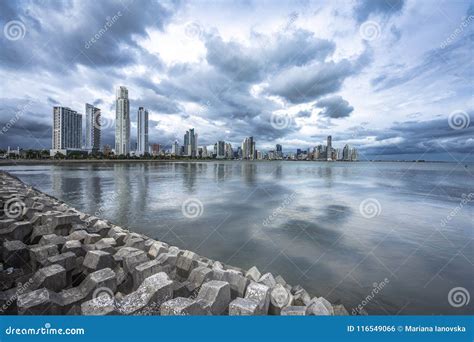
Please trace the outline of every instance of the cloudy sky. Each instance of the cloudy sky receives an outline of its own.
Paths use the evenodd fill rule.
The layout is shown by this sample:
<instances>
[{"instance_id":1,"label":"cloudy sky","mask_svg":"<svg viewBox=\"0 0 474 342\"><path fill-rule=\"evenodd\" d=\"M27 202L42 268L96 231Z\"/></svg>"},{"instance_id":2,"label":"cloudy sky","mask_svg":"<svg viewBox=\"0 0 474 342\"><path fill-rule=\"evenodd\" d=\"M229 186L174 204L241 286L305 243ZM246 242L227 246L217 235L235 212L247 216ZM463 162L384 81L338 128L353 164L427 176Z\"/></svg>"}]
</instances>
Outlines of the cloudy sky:
<instances>
[{"instance_id":1,"label":"cloudy sky","mask_svg":"<svg viewBox=\"0 0 474 342\"><path fill-rule=\"evenodd\" d=\"M348 143L359 148L364 159L417 159L459 161L474 161L473 69L474 1L353 0L325 1L203 1L181 2L141 0L101 1L78 0L72 1L24 1L2 0L0 4L1 44L0 63L0 147L51 148L52 107L56 105L68 106L82 113L86 102L96 104L102 111L104 122L103 143L114 144L115 88L124 84L129 90L132 118L132 143L136 135L136 111L140 105L150 110L150 142L169 146L176 138L182 143L185 129L194 127L199 135L199 145L210 145L219 139L231 142L236 148L245 136L254 136L259 150L273 149L275 144L282 144L285 151L308 148L324 142L327 135L332 134L335 148Z\"/></svg>"}]
</instances>

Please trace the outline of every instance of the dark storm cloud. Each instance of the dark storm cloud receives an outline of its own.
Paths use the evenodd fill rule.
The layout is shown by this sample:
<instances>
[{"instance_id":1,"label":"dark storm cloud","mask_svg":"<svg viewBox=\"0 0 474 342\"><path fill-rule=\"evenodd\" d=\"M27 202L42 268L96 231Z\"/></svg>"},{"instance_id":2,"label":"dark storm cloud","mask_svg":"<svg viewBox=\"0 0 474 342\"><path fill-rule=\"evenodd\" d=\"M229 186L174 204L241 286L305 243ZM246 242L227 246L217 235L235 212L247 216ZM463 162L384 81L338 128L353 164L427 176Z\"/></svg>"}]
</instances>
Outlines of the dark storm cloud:
<instances>
[{"instance_id":1,"label":"dark storm cloud","mask_svg":"<svg viewBox=\"0 0 474 342\"><path fill-rule=\"evenodd\" d=\"M396 13L401 11L403 9L405 2L404 0L359 0L356 4L354 11L354 15L356 19L359 23L364 21L368 19L371 14L375 14L389 16Z\"/></svg>"},{"instance_id":2,"label":"dark storm cloud","mask_svg":"<svg viewBox=\"0 0 474 342\"><path fill-rule=\"evenodd\" d=\"M311 117L312 112L309 110L301 110L303 111L299 111L296 115L296 117L308 118Z\"/></svg>"},{"instance_id":3,"label":"dark storm cloud","mask_svg":"<svg viewBox=\"0 0 474 342\"><path fill-rule=\"evenodd\" d=\"M0 18L2 27L11 20L20 20L24 25L26 30L24 39L11 41L2 36L0 43L2 51L0 58L2 66L20 70L32 69L36 71L42 69L69 72L79 64L94 68L129 65L144 57L154 64L160 63L135 43L133 36L147 36L146 27L153 26L161 29L163 25L172 15L177 5L175 3L147 2L147 6L141 6L133 0L105 1L55 2L26 2L1 1Z\"/></svg>"},{"instance_id":4,"label":"dark storm cloud","mask_svg":"<svg viewBox=\"0 0 474 342\"><path fill-rule=\"evenodd\" d=\"M272 94L277 95L295 104L313 101L321 97L340 90L342 84L346 78L355 72L352 64L347 60L343 60L339 62L318 63L313 65L297 66L292 67L283 71L272 79L268 88L268 92Z\"/></svg>"},{"instance_id":5,"label":"dark storm cloud","mask_svg":"<svg viewBox=\"0 0 474 342\"><path fill-rule=\"evenodd\" d=\"M354 109L349 103L350 102L344 100L341 96L336 95L330 96L322 99L318 101L315 105L316 108L323 108L319 115L330 118L342 118L350 116Z\"/></svg>"},{"instance_id":6,"label":"dark storm cloud","mask_svg":"<svg viewBox=\"0 0 474 342\"><path fill-rule=\"evenodd\" d=\"M454 129L448 116L443 116L434 120L420 121L414 120L394 123L389 129L383 130L376 130L361 126L349 129L347 134L339 137L342 139L354 139L368 137L374 137L379 146L361 146L360 149L368 156L398 155L402 154L407 155L418 155L419 158L429 159L429 155L435 153L448 154L452 153L471 154L474 150L474 126L472 123L474 119L474 113L471 111L466 113L469 117L470 125L463 128Z\"/></svg>"}]
</instances>

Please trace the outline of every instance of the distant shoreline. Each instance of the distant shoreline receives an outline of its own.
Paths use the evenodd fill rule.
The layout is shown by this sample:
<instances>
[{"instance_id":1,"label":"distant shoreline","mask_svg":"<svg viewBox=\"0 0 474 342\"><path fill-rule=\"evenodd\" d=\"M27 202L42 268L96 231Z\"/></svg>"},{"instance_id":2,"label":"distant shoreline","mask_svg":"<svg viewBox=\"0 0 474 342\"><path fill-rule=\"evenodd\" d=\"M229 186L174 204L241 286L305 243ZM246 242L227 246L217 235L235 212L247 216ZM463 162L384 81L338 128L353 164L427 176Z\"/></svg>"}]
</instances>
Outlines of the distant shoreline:
<instances>
[{"instance_id":1,"label":"distant shoreline","mask_svg":"<svg viewBox=\"0 0 474 342\"><path fill-rule=\"evenodd\" d=\"M215 159L176 159L172 160L162 159L105 159L101 160L97 159L74 159L52 160L16 159L4 159L0 161L0 166L33 165L53 165L74 164L78 164L123 163L186 163L229 162L297 162L320 163L373 163L371 162L381 163L451 163L444 161L418 161L414 160L410 161L392 160L378 160L356 161L342 161L296 160L237 160ZM470 164L470 162L465 162L465 164Z\"/></svg>"}]
</instances>

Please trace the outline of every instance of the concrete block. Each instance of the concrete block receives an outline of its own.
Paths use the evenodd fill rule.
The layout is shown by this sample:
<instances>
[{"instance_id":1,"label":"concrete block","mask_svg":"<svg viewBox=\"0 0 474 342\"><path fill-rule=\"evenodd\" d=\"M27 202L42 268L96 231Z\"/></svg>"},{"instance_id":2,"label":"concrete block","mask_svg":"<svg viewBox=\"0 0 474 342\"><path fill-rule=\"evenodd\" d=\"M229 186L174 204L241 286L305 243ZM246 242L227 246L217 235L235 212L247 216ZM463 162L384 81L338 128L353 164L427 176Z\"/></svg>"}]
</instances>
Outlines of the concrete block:
<instances>
[{"instance_id":1,"label":"concrete block","mask_svg":"<svg viewBox=\"0 0 474 342\"><path fill-rule=\"evenodd\" d=\"M106 252L102 251L93 250L88 252L85 256L83 264L84 268L89 272L93 272L105 268L109 268L113 269L116 264L114 259L111 254Z\"/></svg>"},{"instance_id":2,"label":"concrete block","mask_svg":"<svg viewBox=\"0 0 474 342\"><path fill-rule=\"evenodd\" d=\"M6 241L3 243L2 254L2 261L4 262L4 266L9 267L21 267L26 264L30 261L30 255L26 245L22 241L17 240L13 241Z\"/></svg>"},{"instance_id":3,"label":"concrete block","mask_svg":"<svg viewBox=\"0 0 474 342\"><path fill-rule=\"evenodd\" d=\"M245 275L247 278L255 282L258 282L261 277L261 273L260 272L256 266L254 266L248 270Z\"/></svg>"},{"instance_id":4,"label":"concrete block","mask_svg":"<svg viewBox=\"0 0 474 342\"><path fill-rule=\"evenodd\" d=\"M162 316L201 316L210 314L200 304L200 303L195 300L189 298L179 297L165 302L161 305L160 312Z\"/></svg>"},{"instance_id":5,"label":"concrete block","mask_svg":"<svg viewBox=\"0 0 474 342\"><path fill-rule=\"evenodd\" d=\"M283 316L305 316L306 314L307 309L306 306L287 306L282 309L280 315Z\"/></svg>"},{"instance_id":6,"label":"concrete block","mask_svg":"<svg viewBox=\"0 0 474 342\"><path fill-rule=\"evenodd\" d=\"M265 273L267 274L262 275L258 282L267 286L270 288L273 288L276 284L276 282L272 274L270 273Z\"/></svg>"},{"instance_id":7,"label":"concrete block","mask_svg":"<svg viewBox=\"0 0 474 342\"><path fill-rule=\"evenodd\" d=\"M293 299L291 294L282 284L277 284L271 289L270 296L270 300L269 313L272 315L280 315L281 310L285 307L291 305Z\"/></svg>"},{"instance_id":8,"label":"concrete block","mask_svg":"<svg viewBox=\"0 0 474 342\"><path fill-rule=\"evenodd\" d=\"M254 282L251 282L248 286L246 291L245 298L250 299L257 301L258 305L258 314L267 316L270 302L270 288L266 285Z\"/></svg>"},{"instance_id":9,"label":"concrete block","mask_svg":"<svg viewBox=\"0 0 474 342\"><path fill-rule=\"evenodd\" d=\"M228 308L229 304L231 300L230 290L230 286L227 282L214 280L203 284L198 294L197 299L203 301L204 305L204 309L208 309L214 315L221 315L225 313Z\"/></svg>"},{"instance_id":10,"label":"concrete block","mask_svg":"<svg viewBox=\"0 0 474 342\"><path fill-rule=\"evenodd\" d=\"M229 305L229 315L234 316L249 316L258 315L259 313L259 309L258 302L252 299L240 298L236 298L236 299L232 301Z\"/></svg>"}]
</instances>

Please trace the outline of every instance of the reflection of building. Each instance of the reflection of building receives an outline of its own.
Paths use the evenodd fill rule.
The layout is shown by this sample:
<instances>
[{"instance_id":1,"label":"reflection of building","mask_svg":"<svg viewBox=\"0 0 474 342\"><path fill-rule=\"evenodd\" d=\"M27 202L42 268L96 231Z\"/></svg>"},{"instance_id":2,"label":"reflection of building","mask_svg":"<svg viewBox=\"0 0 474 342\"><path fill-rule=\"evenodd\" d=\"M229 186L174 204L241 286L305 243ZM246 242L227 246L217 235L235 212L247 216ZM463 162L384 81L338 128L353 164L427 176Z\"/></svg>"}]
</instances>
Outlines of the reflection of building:
<instances>
[{"instance_id":1,"label":"reflection of building","mask_svg":"<svg viewBox=\"0 0 474 342\"><path fill-rule=\"evenodd\" d=\"M49 153L53 156L58 152L66 155L69 150L81 150L82 130L82 115L67 107L57 106L53 108L53 120L52 143L52 149Z\"/></svg>"},{"instance_id":2,"label":"reflection of building","mask_svg":"<svg viewBox=\"0 0 474 342\"><path fill-rule=\"evenodd\" d=\"M101 110L89 104L85 105L86 116L85 139L85 149L91 152L95 152L99 151L100 147L101 133L101 117L100 119L101 114Z\"/></svg>"},{"instance_id":3,"label":"reflection of building","mask_svg":"<svg viewBox=\"0 0 474 342\"><path fill-rule=\"evenodd\" d=\"M148 110L142 107L139 107L137 115L137 155L143 155L148 152L149 147L148 138Z\"/></svg>"},{"instance_id":4,"label":"reflection of building","mask_svg":"<svg viewBox=\"0 0 474 342\"><path fill-rule=\"evenodd\" d=\"M122 86L117 89L116 94L116 111L115 134L115 153L118 155L125 155L129 154L130 150L130 113L129 108L128 89Z\"/></svg>"}]
</instances>

